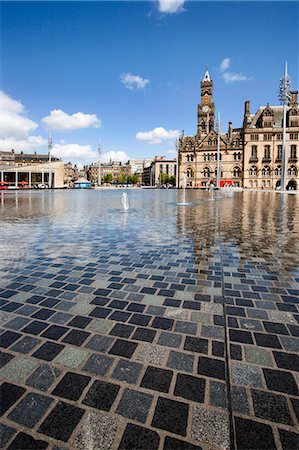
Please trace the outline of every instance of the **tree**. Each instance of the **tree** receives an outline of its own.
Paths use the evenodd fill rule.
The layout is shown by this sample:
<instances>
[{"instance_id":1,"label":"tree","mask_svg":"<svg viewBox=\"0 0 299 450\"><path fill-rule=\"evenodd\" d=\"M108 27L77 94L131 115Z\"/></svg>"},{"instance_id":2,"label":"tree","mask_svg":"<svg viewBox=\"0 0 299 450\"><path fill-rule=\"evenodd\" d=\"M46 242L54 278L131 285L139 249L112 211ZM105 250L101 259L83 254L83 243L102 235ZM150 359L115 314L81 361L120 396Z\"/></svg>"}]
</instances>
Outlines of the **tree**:
<instances>
[{"instance_id":1,"label":"tree","mask_svg":"<svg viewBox=\"0 0 299 450\"><path fill-rule=\"evenodd\" d=\"M105 183L112 183L113 178L111 173L109 173L105 175L102 178L102 182Z\"/></svg>"},{"instance_id":2,"label":"tree","mask_svg":"<svg viewBox=\"0 0 299 450\"><path fill-rule=\"evenodd\" d=\"M133 184L137 184L139 180L138 176L135 173L134 175L130 175L128 178L128 183Z\"/></svg>"},{"instance_id":3,"label":"tree","mask_svg":"<svg viewBox=\"0 0 299 450\"><path fill-rule=\"evenodd\" d=\"M127 181L127 177L125 173L122 173L118 176L117 181L120 183L126 183Z\"/></svg>"},{"instance_id":4,"label":"tree","mask_svg":"<svg viewBox=\"0 0 299 450\"><path fill-rule=\"evenodd\" d=\"M161 173L159 177L159 180L161 185L166 184L168 183L169 177L167 174L163 173Z\"/></svg>"},{"instance_id":5,"label":"tree","mask_svg":"<svg viewBox=\"0 0 299 450\"><path fill-rule=\"evenodd\" d=\"M173 186L175 186L176 182L176 177L173 175L169 177L169 182L168 180L169 184L171 184Z\"/></svg>"}]
</instances>

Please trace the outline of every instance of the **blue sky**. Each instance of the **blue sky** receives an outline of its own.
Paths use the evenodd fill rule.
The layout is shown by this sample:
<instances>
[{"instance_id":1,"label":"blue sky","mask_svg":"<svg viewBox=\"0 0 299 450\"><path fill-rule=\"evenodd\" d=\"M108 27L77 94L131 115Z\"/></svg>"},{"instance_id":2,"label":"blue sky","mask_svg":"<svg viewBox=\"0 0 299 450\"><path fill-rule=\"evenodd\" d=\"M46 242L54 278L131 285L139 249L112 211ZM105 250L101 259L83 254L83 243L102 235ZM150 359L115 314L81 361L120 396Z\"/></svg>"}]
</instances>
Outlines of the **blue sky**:
<instances>
[{"instance_id":1,"label":"blue sky","mask_svg":"<svg viewBox=\"0 0 299 450\"><path fill-rule=\"evenodd\" d=\"M197 104L200 99L200 83L207 65L214 84L214 100L223 120L223 129L227 130L227 123L230 119L235 127L241 126L245 99L250 99L253 113L262 103L278 104L277 96L279 81L284 69L284 62L288 61L293 88L298 89L298 2L188 2L181 0L143 2L2 2L2 65L1 81L3 114L1 144L1 149L47 152L46 142L50 128L55 145L55 151L65 159L82 164L96 160L97 141L102 141L105 158L148 157L164 154L170 156L175 147L175 137L182 128L186 134L196 134Z\"/></svg>"}]
</instances>

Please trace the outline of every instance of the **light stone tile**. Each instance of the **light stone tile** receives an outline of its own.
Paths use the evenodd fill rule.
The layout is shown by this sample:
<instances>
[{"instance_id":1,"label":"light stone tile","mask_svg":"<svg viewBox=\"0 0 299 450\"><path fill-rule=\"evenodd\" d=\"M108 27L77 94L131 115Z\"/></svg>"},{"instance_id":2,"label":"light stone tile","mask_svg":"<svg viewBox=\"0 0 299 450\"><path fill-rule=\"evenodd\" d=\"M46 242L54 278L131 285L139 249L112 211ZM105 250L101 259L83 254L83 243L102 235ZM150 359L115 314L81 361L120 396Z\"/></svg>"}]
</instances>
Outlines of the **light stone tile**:
<instances>
[{"instance_id":1,"label":"light stone tile","mask_svg":"<svg viewBox=\"0 0 299 450\"><path fill-rule=\"evenodd\" d=\"M100 412L89 412L84 419L81 427L78 434L76 436L74 442L75 447L81 450L91 449L96 450L108 450L112 447L117 430L118 425L119 421L116 417L112 417L104 413Z\"/></svg>"},{"instance_id":2,"label":"light stone tile","mask_svg":"<svg viewBox=\"0 0 299 450\"><path fill-rule=\"evenodd\" d=\"M229 425L229 421L228 414L215 412L211 410L200 407L193 407L191 435L193 439L205 442L210 445L214 445L219 446L222 450L227 450L230 448Z\"/></svg>"}]
</instances>

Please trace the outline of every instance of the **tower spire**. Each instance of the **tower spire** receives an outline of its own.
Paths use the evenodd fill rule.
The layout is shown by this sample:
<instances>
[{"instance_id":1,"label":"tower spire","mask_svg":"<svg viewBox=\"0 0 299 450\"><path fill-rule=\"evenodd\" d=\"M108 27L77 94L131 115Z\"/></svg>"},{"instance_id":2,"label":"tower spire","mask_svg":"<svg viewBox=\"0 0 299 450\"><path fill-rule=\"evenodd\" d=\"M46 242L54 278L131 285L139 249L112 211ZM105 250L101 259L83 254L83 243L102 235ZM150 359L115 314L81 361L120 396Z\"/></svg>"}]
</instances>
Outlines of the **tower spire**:
<instances>
[{"instance_id":1,"label":"tower spire","mask_svg":"<svg viewBox=\"0 0 299 450\"><path fill-rule=\"evenodd\" d=\"M210 74L209 73L208 68L206 65L206 69L204 77L202 81L205 82L211 82Z\"/></svg>"}]
</instances>

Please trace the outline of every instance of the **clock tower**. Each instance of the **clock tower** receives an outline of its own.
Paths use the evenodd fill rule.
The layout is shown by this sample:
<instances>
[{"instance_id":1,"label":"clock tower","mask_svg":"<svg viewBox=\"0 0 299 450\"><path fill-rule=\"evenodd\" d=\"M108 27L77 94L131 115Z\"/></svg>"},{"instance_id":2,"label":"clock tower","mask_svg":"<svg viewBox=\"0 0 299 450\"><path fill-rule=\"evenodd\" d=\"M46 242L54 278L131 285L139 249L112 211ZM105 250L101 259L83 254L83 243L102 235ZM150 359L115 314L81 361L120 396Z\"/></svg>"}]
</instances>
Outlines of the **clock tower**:
<instances>
[{"instance_id":1,"label":"clock tower","mask_svg":"<svg viewBox=\"0 0 299 450\"><path fill-rule=\"evenodd\" d=\"M201 102L198 106L198 123L197 134L199 135L202 133L207 134L214 128L215 106L213 102L212 92L213 90L213 83L210 77L208 70L206 70L203 80L201 82Z\"/></svg>"}]
</instances>

